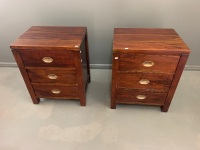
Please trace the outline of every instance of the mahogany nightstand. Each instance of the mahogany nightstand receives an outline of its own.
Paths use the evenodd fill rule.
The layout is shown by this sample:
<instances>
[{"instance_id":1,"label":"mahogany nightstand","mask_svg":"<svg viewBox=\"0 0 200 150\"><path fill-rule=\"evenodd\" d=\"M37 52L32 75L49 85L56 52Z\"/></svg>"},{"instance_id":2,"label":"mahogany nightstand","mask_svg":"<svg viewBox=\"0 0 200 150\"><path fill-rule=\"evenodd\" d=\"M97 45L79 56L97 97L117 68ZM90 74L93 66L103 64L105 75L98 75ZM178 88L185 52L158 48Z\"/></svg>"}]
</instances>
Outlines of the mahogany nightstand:
<instances>
[{"instance_id":1,"label":"mahogany nightstand","mask_svg":"<svg viewBox=\"0 0 200 150\"><path fill-rule=\"evenodd\" d=\"M86 104L86 97L85 93L87 85L90 81L90 77L89 56L88 48L87 27L65 27L43 26L34 26L29 29L13 43L10 46L26 85L31 97L34 104L38 104L40 102L40 98L65 99L73 99L80 100L80 105L85 106Z\"/></svg>"},{"instance_id":2,"label":"mahogany nightstand","mask_svg":"<svg viewBox=\"0 0 200 150\"><path fill-rule=\"evenodd\" d=\"M171 102L180 78L189 55L190 51L186 44L182 40L179 36L174 29L164 29L132 28L114 28L113 55L112 80L112 87L111 106L112 110L116 108L116 104L136 104L151 105L160 106L163 112L167 112Z\"/></svg>"}]
</instances>

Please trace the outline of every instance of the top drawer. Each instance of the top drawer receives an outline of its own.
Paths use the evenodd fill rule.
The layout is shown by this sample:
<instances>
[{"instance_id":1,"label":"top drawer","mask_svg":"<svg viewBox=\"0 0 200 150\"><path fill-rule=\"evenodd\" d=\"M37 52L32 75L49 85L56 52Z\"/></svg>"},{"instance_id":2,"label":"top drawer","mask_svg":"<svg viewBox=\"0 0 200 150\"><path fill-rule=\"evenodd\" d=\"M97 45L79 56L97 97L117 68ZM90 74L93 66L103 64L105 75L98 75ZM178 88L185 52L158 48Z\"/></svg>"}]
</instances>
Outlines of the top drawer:
<instances>
[{"instance_id":1,"label":"top drawer","mask_svg":"<svg viewBox=\"0 0 200 150\"><path fill-rule=\"evenodd\" d=\"M73 52L65 51L47 50L38 50L40 51L33 50L26 50L28 51L22 50L24 51L20 51L20 55L22 59L25 66L33 67L37 66L38 67L60 67L75 68L74 59L74 54Z\"/></svg>"},{"instance_id":2,"label":"top drawer","mask_svg":"<svg viewBox=\"0 0 200 150\"><path fill-rule=\"evenodd\" d=\"M119 53L119 70L122 71L128 71L143 72L147 72L164 73L174 73L176 69L180 56L162 55L153 55L135 54Z\"/></svg>"}]
</instances>

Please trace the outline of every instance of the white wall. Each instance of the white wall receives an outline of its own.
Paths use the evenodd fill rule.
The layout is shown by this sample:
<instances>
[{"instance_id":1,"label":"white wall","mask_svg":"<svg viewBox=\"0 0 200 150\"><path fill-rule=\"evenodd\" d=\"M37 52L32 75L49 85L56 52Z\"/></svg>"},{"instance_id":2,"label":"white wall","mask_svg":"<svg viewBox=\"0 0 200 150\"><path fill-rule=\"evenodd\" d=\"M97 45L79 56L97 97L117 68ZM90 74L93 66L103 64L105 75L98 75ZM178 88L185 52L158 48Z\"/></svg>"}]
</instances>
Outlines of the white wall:
<instances>
[{"instance_id":1,"label":"white wall","mask_svg":"<svg viewBox=\"0 0 200 150\"><path fill-rule=\"evenodd\" d=\"M14 62L14 59L10 50L9 45L26 30L31 26L36 25L46 25L51 26L55 25L60 26L87 26L88 28L90 53L90 62L93 64L110 64L111 60L113 29L115 27L147 27L170 28L174 28L192 50L188 63L188 65L196 65L200 66L200 58L199 60L200 52L199 50L200 46L200 4L200 0L122 0L50 0L0 0L0 62Z\"/></svg>"}]
</instances>

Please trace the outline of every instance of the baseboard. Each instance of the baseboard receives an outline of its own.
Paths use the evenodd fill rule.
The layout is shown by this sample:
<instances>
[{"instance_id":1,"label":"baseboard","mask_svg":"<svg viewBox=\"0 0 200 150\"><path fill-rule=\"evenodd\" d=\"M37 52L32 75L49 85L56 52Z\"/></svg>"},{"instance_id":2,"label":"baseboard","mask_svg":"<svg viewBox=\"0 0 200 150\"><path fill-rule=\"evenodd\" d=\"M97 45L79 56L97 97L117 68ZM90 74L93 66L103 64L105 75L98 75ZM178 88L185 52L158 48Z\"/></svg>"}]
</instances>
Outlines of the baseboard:
<instances>
[{"instance_id":1,"label":"baseboard","mask_svg":"<svg viewBox=\"0 0 200 150\"><path fill-rule=\"evenodd\" d=\"M112 65L110 64L90 64L90 68L93 69L111 69L112 67Z\"/></svg>"},{"instance_id":2,"label":"baseboard","mask_svg":"<svg viewBox=\"0 0 200 150\"><path fill-rule=\"evenodd\" d=\"M193 71L200 71L200 66L188 65L186 65L184 69L184 70Z\"/></svg>"},{"instance_id":3,"label":"baseboard","mask_svg":"<svg viewBox=\"0 0 200 150\"><path fill-rule=\"evenodd\" d=\"M93 69L111 69L112 68L112 64L90 64L90 68ZM186 65L184 70L193 71L200 71L200 66L188 65ZM4 62L0 62L0 67L17 67L17 64L16 63Z\"/></svg>"},{"instance_id":4,"label":"baseboard","mask_svg":"<svg viewBox=\"0 0 200 150\"><path fill-rule=\"evenodd\" d=\"M17 64L16 63L6 62L0 62L0 67L17 67Z\"/></svg>"},{"instance_id":5,"label":"baseboard","mask_svg":"<svg viewBox=\"0 0 200 150\"><path fill-rule=\"evenodd\" d=\"M112 65L110 64L90 64L90 68L93 69L111 69L112 67ZM17 64L16 63L4 62L0 62L0 67L17 67Z\"/></svg>"},{"instance_id":6,"label":"baseboard","mask_svg":"<svg viewBox=\"0 0 200 150\"><path fill-rule=\"evenodd\" d=\"M111 69L112 67L112 65L110 64L90 64L91 69ZM200 66L188 65L186 65L184 69L184 70L191 71L200 71Z\"/></svg>"}]
</instances>

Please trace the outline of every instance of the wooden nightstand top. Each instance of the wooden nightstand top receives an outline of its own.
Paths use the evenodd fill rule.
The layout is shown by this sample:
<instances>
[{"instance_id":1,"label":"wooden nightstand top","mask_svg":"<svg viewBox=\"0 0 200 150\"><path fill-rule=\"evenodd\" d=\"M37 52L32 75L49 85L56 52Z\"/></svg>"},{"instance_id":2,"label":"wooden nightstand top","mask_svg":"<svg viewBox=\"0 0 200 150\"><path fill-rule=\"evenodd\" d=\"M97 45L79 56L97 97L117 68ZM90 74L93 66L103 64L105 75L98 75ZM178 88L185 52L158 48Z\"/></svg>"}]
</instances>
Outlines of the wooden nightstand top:
<instances>
[{"instance_id":1,"label":"wooden nightstand top","mask_svg":"<svg viewBox=\"0 0 200 150\"><path fill-rule=\"evenodd\" d=\"M149 28L116 28L115 27L114 32L113 51L115 52L119 51L128 52L132 51L136 52L149 53L147 52L156 53L175 54L190 53L190 50L174 29L169 29Z\"/></svg>"},{"instance_id":2,"label":"wooden nightstand top","mask_svg":"<svg viewBox=\"0 0 200 150\"><path fill-rule=\"evenodd\" d=\"M72 27L44 26L33 26L30 28L14 42L10 45L11 49L26 49L39 50L44 49L49 50L53 49L54 50L80 50L80 47L81 43L85 36L87 30L86 27Z\"/></svg>"}]
</instances>

